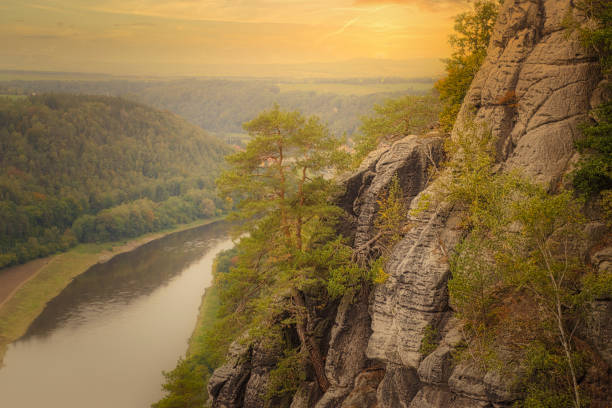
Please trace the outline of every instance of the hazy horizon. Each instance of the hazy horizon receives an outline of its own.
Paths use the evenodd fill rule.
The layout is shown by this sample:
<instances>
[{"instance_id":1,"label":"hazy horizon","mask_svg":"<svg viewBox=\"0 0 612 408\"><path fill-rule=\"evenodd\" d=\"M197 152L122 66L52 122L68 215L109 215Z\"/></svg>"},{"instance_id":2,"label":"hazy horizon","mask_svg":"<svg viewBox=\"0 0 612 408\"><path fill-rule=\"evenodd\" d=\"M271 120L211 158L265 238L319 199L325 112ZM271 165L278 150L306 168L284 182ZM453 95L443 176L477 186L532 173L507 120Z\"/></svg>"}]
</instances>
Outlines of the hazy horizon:
<instances>
[{"instance_id":1,"label":"hazy horizon","mask_svg":"<svg viewBox=\"0 0 612 408\"><path fill-rule=\"evenodd\" d=\"M327 78L331 79L360 78L437 78L443 76L443 60L436 58L411 59L401 60L356 58L348 60L335 62L315 62L299 64L204 64L200 66L197 72L153 73L124 71L120 73L98 70L52 70L9 68L0 68L0 79L20 79L9 74L26 74L27 79L32 79L39 74L43 77L50 77L68 75L74 75L76 79L91 79L96 77L105 78L181 79L186 78L268 79L302 79Z\"/></svg>"},{"instance_id":2,"label":"hazy horizon","mask_svg":"<svg viewBox=\"0 0 612 408\"><path fill-rule=\"evenodd\" d=\"M410 77L439 75L442 71L441 59L450 55L448 36L452 29L452 17L468 7L468 0L312 0L307 2L271 0L102 0L92 4L85 0L5 0L0 7L0 70L97 73L115 75L162 76L253 76L317 77L394 76Z\"/></svg>"}]
</instances>

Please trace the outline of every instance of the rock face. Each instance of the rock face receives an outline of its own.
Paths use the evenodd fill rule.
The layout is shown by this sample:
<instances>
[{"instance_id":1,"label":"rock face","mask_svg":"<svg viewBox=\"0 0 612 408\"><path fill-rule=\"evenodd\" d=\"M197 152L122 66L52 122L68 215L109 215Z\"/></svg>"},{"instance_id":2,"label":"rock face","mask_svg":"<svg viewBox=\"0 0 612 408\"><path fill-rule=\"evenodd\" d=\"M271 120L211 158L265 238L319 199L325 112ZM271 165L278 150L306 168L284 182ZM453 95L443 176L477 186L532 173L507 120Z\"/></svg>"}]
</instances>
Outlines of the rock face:
<instances>
[{"instance_id":1,"label":"rock face","mask_svg":"<svg viewBox=\"0 0 612 408\"><path fill-rule=\"evenodd\" d=\"M335 322L332 328L329 343L329 350L326 358L325 371L331 386L329 390L317 404L317 408L328 408L336 407L352 390L356 377L368 364L365 354L366 345L371 333L370 326L371 322L368 312L368 298L367 293L360 293L355 301L349 295L343 298L338 308Z\"/></svg>"},{"instance_id":2,"label":"rock face","mask_svg":"<svg viewBox=\"0 0 612 408\"><path fill-rule=\"evenodd\" d=\"M371 304L372 332L366 353L369 358L377 361L399 363L417 370L422 357L419 350L426 326L438 327L448 315L448 296L446 283L449 276L448 249L455 246L460 237L457 218L451 215L449 208L440 208L422 212L418 217L408 218L413 227L408 233L395 247L387 264L388 280L376 288ZM418 199L413 207L417 205Z\"/></svg>"},{"instance_id":3,"label":"rock face","mask_svg":"<svg viewBox=\"0 0 612 408\"><path fill-rule=\"evenodd\" d=\"M231 344L227 357L227 362L222 366L214 371L208 383L208 393L211 399L211 408L264 408L263 396L268 385L269 372L275 365L282 351L278 350L270 350L257 345L244 346L239 340Z\"/></svg>"},{"instance_id":4,"label":"rock face","mask_svg":"<svg viewBox=\"0 0 612 408\"><path fill-rule=\"evenodd\" d=\"M425 188L429 180L429 168L441 160L443 153L443 138L436 134L431 134L424 137L412 135L397 141L390 146L376 150L368 156L355 174L345 181L346 192L338 199L338 203L353 219L353 223L350 227L353 231L355 247L362 245L372 238L374 227L374 219L378 210L378 201L389 185L393 176L397 175L406 200L409 205L415 196Z\"/></svg>"},{"instance_id":5,"label":"rock face","mask_svg":"<svg viewBox=\"0 0 612 408\"><path fill-rule=\"evenodd\" d=\"M486 60L476 76L462 108L459 123L467 117L471 109L476 108L476 120L490 126L499 143L500 158L506 167L517 167L541 182L554 186L564 173L574 153L573 144L579 134L577 126L587 119L592 94L601 78L598 64L575 39L568 39L562 22L567 13L573 13L570 0L510 0L504 2L488 51Z\"/></svg>"},{"instance_id":6,"label":"rock face","mask_svg":"<svg viewBox=\"0 0 612 408\"><path fill-rule=\"evenodd\" d=\"M208 394L213 400L212 407L225 408L243 407L246 385L250 376L250 364L248 358L251 350L234 341L230 347L227 357L227 363L215 370L208 383Z\"/></svg>"},{"instance_id":7,"label":"rock face","mask_svg":"<svg viewBox=\"0 0 612 408\"><path fill-rule=\"evenodd\" d=\"M449 276L448 256L461 238L459 218L450 207L441 205L407 217L411 228L393 249L386 266L389 278L369 295L351 303L346 300L339 307L330 338L325 370L332 386L322 397L313 397L312 383L303 385L294 400L292 407L462 408L511 406L520 395L511 389L511 379L483 372L468 364L453 365L451 351L461 338L448 303L447 283ZM567 36L562 24L564 17L574 12L571 0L505 0L483 66L476 76L466 98L452 136L473 119L489 127L497 138L498 160L503 168L520 168L522 172L555 190L575 155L573 143L579 134L577 125L586 120L593 101L599 99L601 75L596 60L586 53L577 39ZM443 158L442 136L425 137L409 136L372 153L356 173L344 182L345 192L336 202L350 215L341 233L351 237L356 248L372 240L379 199L396 173L409 206L414 210L433 187L428 187L429 169ZM239 403L238 395L248 395L250 381L241 365L231 361L215 373L208 388L218 407L253 406ZM596 304L589 330L599 333L604 342L594 345L609 363L612 332L610 299L603 299ZM427 326L438 332L438 347L426 357L419 352ZM608 248L592 258L602 268L608 268L612 261Z\"/></svg>"},{"instance_id":8,"label":"rock face","mask_svg":"<svg viewBox=\"0 0 612 408\"><path fill-rule=\"evenodd\" d=\"M489 127L498 140L498 160L504 168L520 168L522 172L552 189L557 187L575 154L573 143L579 135L578 125L587 119L601 79L597 61L587 54L575 38L568 38L562 24L564 17L573 12L571 0L506 0L498 20L485 63L475 78L461 111L454 134L472 119ZM459 340L448 304L447 281L449 277L448 255L461 238L458 218L451 209L442 205L408 219L412 227L394 248L387 264L388 280L377 286L370 298L371 334L367 342L364 365L385 367L385 374L377 388L378 407L406 407L421 408L510 406L520 395L511 389L511 381L493 373L483 373L474 367L463 364L452 367L451 349ZM376 200L389 183L394 172L398 172L402 186L412 209L418 206L419 197L428 193L426 167L442 157L437 137L420 146L418 138L408 137L391 146L374 151L354 176L346 182L346 192L339 202L351 215L355 246L361 245L373 236L373 222L377 211ZM424 358L419 351L427 325L437 330L440 343L437 349ZM593 316L592 328L604 333L611 325L602 318L610 316L608 303L600 303ZM596 259L601 265L609 265L605 254ZM602 355L608 354L606 345L600 344ZM331 344L330 353L341 353Z\"/></svg>"}]
</instances>

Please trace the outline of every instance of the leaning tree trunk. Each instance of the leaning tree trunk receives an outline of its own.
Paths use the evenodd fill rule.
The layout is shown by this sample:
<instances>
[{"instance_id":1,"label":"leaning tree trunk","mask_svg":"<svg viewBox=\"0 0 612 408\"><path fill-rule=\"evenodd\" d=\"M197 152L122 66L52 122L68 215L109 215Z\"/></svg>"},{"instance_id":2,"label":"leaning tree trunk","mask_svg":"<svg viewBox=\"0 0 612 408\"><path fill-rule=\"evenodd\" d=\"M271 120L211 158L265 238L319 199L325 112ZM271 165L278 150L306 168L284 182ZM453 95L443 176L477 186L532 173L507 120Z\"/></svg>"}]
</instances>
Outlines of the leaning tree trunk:
<instances>
[{"instance_id":1,"label":"leaning tree trunk","mask_svg":"<svg viewBox=\"0 0 612 408\"><path fill-rule=\"evenodd\" d=\"M300 291L294 288L293 288L291 292L293 301L297 307L296 320L296 326L298 334L302 347L305 348L308 353L315 372L318 385L323 392L327 391L330 385L325 373L324 365L322 356L318 347L312 336L308 333L306 321L310 318L302 295Z\"/></svg>"}]
</instances>

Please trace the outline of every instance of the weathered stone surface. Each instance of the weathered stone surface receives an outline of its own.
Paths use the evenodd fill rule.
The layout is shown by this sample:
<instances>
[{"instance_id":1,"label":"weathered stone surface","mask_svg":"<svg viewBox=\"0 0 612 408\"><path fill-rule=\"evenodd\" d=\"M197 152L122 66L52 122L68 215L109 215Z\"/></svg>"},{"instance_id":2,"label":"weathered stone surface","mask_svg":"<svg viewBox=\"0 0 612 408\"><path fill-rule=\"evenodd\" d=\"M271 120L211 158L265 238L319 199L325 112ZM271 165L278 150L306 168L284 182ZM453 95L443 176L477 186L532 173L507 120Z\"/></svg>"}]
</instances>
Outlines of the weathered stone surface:
<instances>
[{"instance_id":1,"label":"weathered stone surface","mask_svg":"<svg viewBox=\"0 0 612 408\"><path fill-rule=\"evenodd\" d=\"M451 348L446 345L441 345L424 359L420 364L418 370L420 381L431 384L443 384L447 382L452 370L452 362Z\"/></svg>"},{"instance_id":2,"label":"weathered stone surface","mask_svg":"<svg viewBox=\"0 0 612 408\"><path fill-rule=\"evenodd\" d=\"M341 405L342 402L347 396L350 392L352 387L346 387L342 388L338 387L331 387L317 402L314 406L316 408L335 408Z\"/></svg>"},{"instance_id":3,"label":"weathered stone surface","mask_svg":"<svg viewBox=\"0 0 612 408\"><path fill-rule=\"evenodd\" d=\"M326 374L331 386L323 399L317 404L317 408L336 407L349 394L355 380L356 375L366 367L367 361L365 354L366 345L371 332L370 325L370 317L368 313L368 293L362 292L355 298L351 295L346 295L342 300L338 308L334 325L331 330L328 353L326 359L325 368Z\"/></svg>"},{"instance_id":4,"label":"weathered stone surface","mask_svg":"<svg viewBox=\"0 0 612 408\"><path fill-rule=\"evenodd\" d=\"M381 369L375 369L373 370L368 370L359 374L356 378L351 392L344 401L341 406L341 408L376 408L377 401L377 397L376 393L378 386L381 381L385 371Z\"/></svg>"},{"instance_id":5,"label":"weathered stone surface","mask_svg":"<svg viewBox=\"0 0 612 408\"><path fill-rule=\"evenodd\" d=\"M264 407L265 403L264 397L268 386L269 374L269 369L265 369L260 367L254 367L251 371L249 379L246 385L243 403L243 408L260 408Z\"/></svg>"},{"instance_id":6,"label":"weathered stone surface","mask_svg":"<svg viewBox=\"0 0 612 408\"><path fill-rule=\"evenodd\" d=\"M230 347L226 363L214 371L208 383L208 389L209 395L212 399L212 408L263 408L265 404L264 396L268 386L269 372L275 365L281 354L281 350L271 349L258 344L243 345L241 341L235 341Z\"/></svg>"},{"instance_id":7,"label":"weathered stone surface","mask_svg":"<svg viewBox=\"0 0 612 408\"><path fill-rule=\"evenodd\" d=\"M390 364L386 367L383 379L378 387L377 394L378 404L378 408L407 408L420 387L420 383L414 369L409 368L399 365Z\"/></svg>"},{"instance_id":8,"label":"weathered stone surface","mask_svg":"<svg viewBox=\"0 0 612 408\"><path fill-rule=\"evenodd\" d=\"M325 371L331 386L346 387L351 385L355 377L366 365L365 348L371 332L370 325L370 317L368 313L368 293L362 292L355 298L350 294L343 298L337 312L336 319L331 331L330 342L330 348L326 358Z\"/></svg>"},{"instance_id":9,"label":"weathered stone surface","mask_svg":"<svg viewBox=\"0 0 612 408\"><path fill-rule=\"evenodd\" d=\"M454 248L461 235L457 218L451 215L450 208L443 205L438 208L429 210L409 219L412 228L395 247L389 258L386 269L389 275L387 281L376 288L371 306L372 326L372 335L368 344L367 355L370 359L402 364L417 369L422 357L419 351L425 327L429 325L436 327L448 309L447 281L450 273L447 260L449 248ZM413 209L417 206L418 198L413 201Z\"/></svg>"},{"instance_id":10,"label":"weathered stone surface","mask_svg":"<svg viewBox=\"0 0 612 408\"><path fill-rule=\"evenodd\" d=\"M484 374L472 363L467 361L463 361L454 368L448 382L449 387L452 392L458 395L472 399L487 401L488 398L484 381Z\"/></svg>"},{"instance_id":11,"label":"weathered stone surface","mask_svg":"<svg viewBox=\"0 0 612 408\"><path fill-rule=\"evenodd\" d=\"M447 380L449 390L454 394L472 401L480 401L498 404L499 405L510 405L521 397L520 391L513 387L515 380L516 373L506 366L507 372L503 374L495 371L488 371L484 373L479 369L471 361L463 361L453 368L450 378Z\"/></svg>"},{"instance_id":12,"label":"weathered stone surface","mask_svg":"<svg viewBox=\"0 0 612 408\"><path fill-rule=\"evenodd\" d=\"M488 57L474 80L460 114L458 128L470 116L472 109L476 107L476 119L489 125L499 142L500 156L507 168L518 168L538 181L553 187L560 180L574 152L573 143L579 135L577 126L587 118L593 92L601 78L597 61L587 53L575 37L568 38L561 22L564 16L572 12L570 0L554 1L509 0L504 3L488 52Z\"/></svg>"},{"instance_id":13,"label":"weathered stone surface","mask_svg":"<svg viewBox=\"0 0 612 408\"><path fill-rule=\"evenodd\" d=\"M250 349L237 341L232 343L229 349L227 357L227 363L215 370L208 382L208 393L212 401L212 408L235 408L242 407L246 386L249 379L251 370L250 360Z\"/></svg>"},{"instance_id":14,"label":"weathered stone surface","mask_svg":"<svg viewBox=\"0 0 612 408\"><path fill-rule=\"evenodd\" d=\"M374 222L378 209L378 201L389 185L393 176L397 174L408 205L416 195L425 188L428 181L429 168L441 159L443 151L441 137L433 135L422 137L411 135L397 141L387 148L380 149L371 154L355 175L345 182L346 192L338 201L339 205L346 210L356 218L355 244L357 248L371 239L374 234Z\"/></svg>"},{"instance_id":15,"label":"weathered stone surface","mask_svg":"<svg viewBox=\"0 0 612 408\"><path fill-rule=\"evenodd\" d=\"M612 246L604 248L598 251L592 256L591 261L596 269L600 272L612 272Z\"/></svg>"},{"instance_id":16,"label":"weathered stone surface","mask_svg":"<svg viewBox=\"0 0 612 408\"><path fill-rule=\"evenodd\" d=\"M314 382L304 382L298 389L291 403L290 408L310 408L315 404L318 394L319 386Z\"/></svg>"},{"instance_id":17,"label":"weathered stone surface","mask_svg":"<svg viewBox=\"0 0 612 408\"><path fill-rule=\"evenodd\" d=\"M456 397L447 390L437 387L425 385L416 395L410 403L409 408L434 408L449 407L450 405Z\"/></svg>"},{"instance_id":18,"label":"weathered stone surface","mask_svg":"<svg viewBox=\"0 0 612 408\"><path fill-rule=\"evenodd\" d=\"M408 408L488 408L492 406L487 401L472 400L468 398L460 397L445 388L441 387L427 385L421 388L410 404Z\"/></svg>"}]
</instances>

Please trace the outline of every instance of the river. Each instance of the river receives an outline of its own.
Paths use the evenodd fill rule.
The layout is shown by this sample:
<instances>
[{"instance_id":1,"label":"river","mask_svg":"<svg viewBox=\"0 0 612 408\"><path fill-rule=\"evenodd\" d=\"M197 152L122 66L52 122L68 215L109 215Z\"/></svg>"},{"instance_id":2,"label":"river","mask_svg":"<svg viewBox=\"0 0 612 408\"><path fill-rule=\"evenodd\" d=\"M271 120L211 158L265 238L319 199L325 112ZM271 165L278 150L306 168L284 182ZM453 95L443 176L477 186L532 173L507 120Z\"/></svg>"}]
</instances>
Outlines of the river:
<instances>
[{"instance_id":1,"label":"river","mask_svg":"<svg viewBox=\"0 0 612 408\"><path fill-rule=\"evenodd\" d=\"M225 223L215 223L167 236L93 267L78 277L57 297L51 301L22 338L10 345L4 360L5 366L0 369L0 407L16 408L146 408L162 396L163 370L171 370L179 357L185 354L188 339L195 325L202 294L212 281L211 271L213 259L218 252L232 246Z\"/></svg>"}]
</instances>

